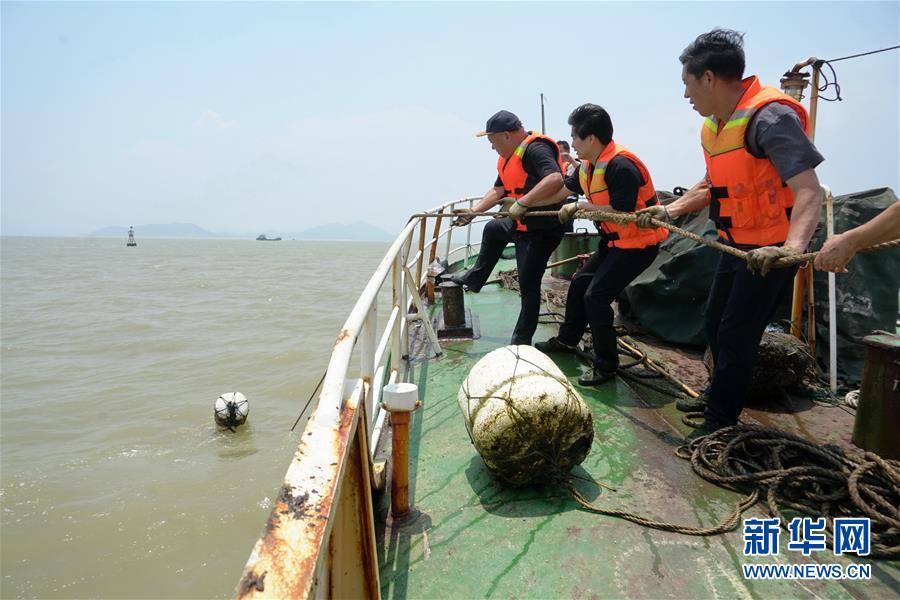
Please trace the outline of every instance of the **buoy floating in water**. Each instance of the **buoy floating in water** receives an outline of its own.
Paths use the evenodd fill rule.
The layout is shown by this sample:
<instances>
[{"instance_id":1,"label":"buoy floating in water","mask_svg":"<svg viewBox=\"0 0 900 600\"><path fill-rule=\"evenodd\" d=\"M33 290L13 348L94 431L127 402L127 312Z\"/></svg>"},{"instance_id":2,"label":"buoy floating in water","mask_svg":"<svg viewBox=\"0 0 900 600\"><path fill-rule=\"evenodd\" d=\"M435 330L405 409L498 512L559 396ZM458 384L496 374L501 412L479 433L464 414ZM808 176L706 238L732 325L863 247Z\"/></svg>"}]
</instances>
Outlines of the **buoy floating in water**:
<instances>
[{"instance_id":1,"label":"buoy floating in water","mask_svg":"<svg viewBox=\"0 0 900 600\"><path fill-rule=\"evenodd\" d=\"M241 392L229 392L221 395L216 399L214 410L214 415L216 423L220 426L228 428L233 431L235 427L242 425L247 419L249 412L249 401Z\"/></svg>"}]
</instances>

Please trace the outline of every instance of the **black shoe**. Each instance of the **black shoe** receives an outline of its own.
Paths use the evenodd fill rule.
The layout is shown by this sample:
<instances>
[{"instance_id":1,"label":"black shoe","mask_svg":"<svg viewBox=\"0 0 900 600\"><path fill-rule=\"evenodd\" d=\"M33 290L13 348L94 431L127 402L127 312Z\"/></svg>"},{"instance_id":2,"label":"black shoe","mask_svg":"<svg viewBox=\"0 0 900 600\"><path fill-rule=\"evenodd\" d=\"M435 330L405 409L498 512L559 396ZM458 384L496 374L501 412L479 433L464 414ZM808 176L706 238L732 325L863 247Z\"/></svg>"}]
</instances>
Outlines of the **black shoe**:
<instances>
[{"instance_id":1,"label":"black shoe","mask_svg":"<svg viewBox=\"0 0 900 600\"><path fill-rule=\"evenodd\" d=\"M449 277L448 280L459 285L464 286L465 291L476 293L480 292L480 287L473 286L466 281L466 277L468 273L468 271L464 272L455 274Z\"/></svg>"},{"instance_id":2,"label":"black shoe","mask_svg":"<svg viewBox=\"0 0 900 600\"><path fill-rule=\"evenodd\" d=\"M686 441L691 441L711 434L727 426L706 420L701 426L695 429L686 437Z\"/></svg>"},{"instance_id":3,"label":"black shoe","mask_svg":"<svg viewBox=\"0 0 900 600\"><path fill-rule=\"evenodd\" d=\"M615 377L615 371L609 372L596 369L591 369L581 376L578 380L578 384L584 386L595 386L612 379Z\"/></svg>"},{"instance_id":4,"label":"black shoe","mask_svg":"<svg viewBox=\"0 0 900 600\"><path fill-rule=\"evenodd\" d=\"M676 401L676 407L679 411L688 413L691 412L703 412L707 406L708 398L705 393L695 398L681 398Z\"/></svg>"},{"instance_id":5,"label":"black shoe","mask_svg":"<svg viewBox=\"0 0 900 600\"><path fill-rule=\"evenodd\" d=\"M568 345L562 342L556 337L552 337L546 341L534 344L534 347L538 350L545 353L576 353L576 347Z\"/></svg>"},{"instance_id":6,"label":"black shoe","mask_svg":"<svg viewBox=\"0 0 900 600\"><path fill-rule=\"evenodd\" d=\"M444 282L451 282L463 287L465 291L476 293L480 292L480 288L474 288L466 282L466 276L467 272L462 273L456 273L445 275L440 275L436 277L436 284L439 285Z\"/></svg>"}]
</instances>

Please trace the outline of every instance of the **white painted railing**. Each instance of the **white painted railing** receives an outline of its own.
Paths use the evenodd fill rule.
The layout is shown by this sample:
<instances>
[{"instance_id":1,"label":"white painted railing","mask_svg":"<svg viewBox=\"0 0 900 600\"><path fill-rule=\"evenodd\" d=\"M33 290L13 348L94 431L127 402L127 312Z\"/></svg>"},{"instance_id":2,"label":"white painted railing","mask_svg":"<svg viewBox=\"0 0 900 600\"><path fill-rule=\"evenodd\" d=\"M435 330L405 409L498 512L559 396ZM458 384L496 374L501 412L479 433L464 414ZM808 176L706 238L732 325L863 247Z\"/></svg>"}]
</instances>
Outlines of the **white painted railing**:
<instances>
[{"instance_id":1,"label":"white painted railing","mask_svg":"<svg viewBox=\"0 0 900 600\"><path fill-rule=\"evenodd\" d=\"M471 208L476 198L464 198L426 211L435 217L413 217L390 246L357 301L335 341L318 400L285 476L284 483L264 531L254 547L237 590L238 597L281 597L378 596L378 570L374 558L374 524L371 493L372 484L383 484L383 471L373 473L373 456L383 430L386 411L379 410L382 385L405 380L408 374L409 324L419 320L436 354L442 351L419 293L426 281L428 265L437 258L452 263L461 251L465 267L472 256L471 224L466 227L466 243L453 248L452 209L459 207ZM390 274L391 309L382 329L379 325L378 302ZM359 372L351 375L351 360L358 346ZM444 255L439 257L440 241L444 241ZM410 254L413 242L417 241L417 252Z\"/></svg>"}]
</instances>

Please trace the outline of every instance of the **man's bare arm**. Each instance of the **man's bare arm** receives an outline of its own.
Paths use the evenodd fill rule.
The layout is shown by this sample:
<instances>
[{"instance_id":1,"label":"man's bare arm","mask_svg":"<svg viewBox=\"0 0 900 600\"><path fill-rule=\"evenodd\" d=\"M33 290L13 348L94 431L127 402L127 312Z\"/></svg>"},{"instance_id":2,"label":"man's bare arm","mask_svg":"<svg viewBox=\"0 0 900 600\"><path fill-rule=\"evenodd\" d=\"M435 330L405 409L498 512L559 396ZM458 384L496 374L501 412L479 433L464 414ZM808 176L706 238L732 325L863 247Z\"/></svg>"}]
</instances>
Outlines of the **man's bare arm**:
<instances>
[{"instance_id":1,"label":"man's bare arm","mask_svg":"<svg viewBox=\"0 0 900 600\"><path fill-rule=\"evenodd\" d=\"M495 186L488 190L481 199L474 205L472 210L475 212L485 212L499 203L505 192L504 188L500 186Z\"/></svg>"},{"instance_id":2,"label":"man's bare arm","mask_svg":"<svg viewBox=\"0 0 900 600\"><path fill-rule=\"evenodd\" d=\"M805 251L819 221L820 215L820 210L823 194L819 181L814 169L808 169L791 178L786 182L794 194L794 205L791 212L790 225L785 246L800 252Z\"/></svg>"},{"instance_id":3,"label":"man's bare arm","mask_svg":"<svg viewBox=\"0 0 900 600\"><path fill-rule=\"evenodd\" d=\"M814 263L815 269L834 272L846 272L846 266L852 257L862 249L877 244L900 239L900 202L896 202L870 221L843 233L834 235L828 238L816 256Z\"/></svg>"},{"instance_id":4,"label":"man's bare arm","mask_svg":"<svg viewBox=\"0 0 900 600\"><path fill-rule=\"evenodd\" d=\"M710 197L707 179L704 177L681 197L666 205L666 211L669 217L673 218L698 211L709 205L710 201Z\"/></svg>"}]
</instances>

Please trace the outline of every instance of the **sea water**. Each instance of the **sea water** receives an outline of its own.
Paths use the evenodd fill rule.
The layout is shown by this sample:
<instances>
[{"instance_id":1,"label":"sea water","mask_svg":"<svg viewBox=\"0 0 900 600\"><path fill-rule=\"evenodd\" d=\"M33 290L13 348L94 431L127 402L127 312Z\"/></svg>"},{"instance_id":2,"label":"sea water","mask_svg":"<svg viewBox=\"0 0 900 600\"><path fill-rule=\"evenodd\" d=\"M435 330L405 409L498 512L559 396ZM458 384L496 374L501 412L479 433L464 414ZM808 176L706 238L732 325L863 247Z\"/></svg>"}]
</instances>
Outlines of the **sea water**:
<instances>
[{"instance_id":1,"label":"sea water","mask_svg":"<svg viewBox=\"0 0 900 600\"><path fill-rule=\"evenodd\" d=\"M138 239L138 248L126 248L124 239L1 238L0 269L0 543L0 597L210 598L232 596L244 565L272 506L310 410L292 434L290 429L322 375L339 329L389 245L385 243ZM239 390L251 400L249 422L234 433L215 427L212 408L219 393Z\"/></svg>"}]
</instances>

